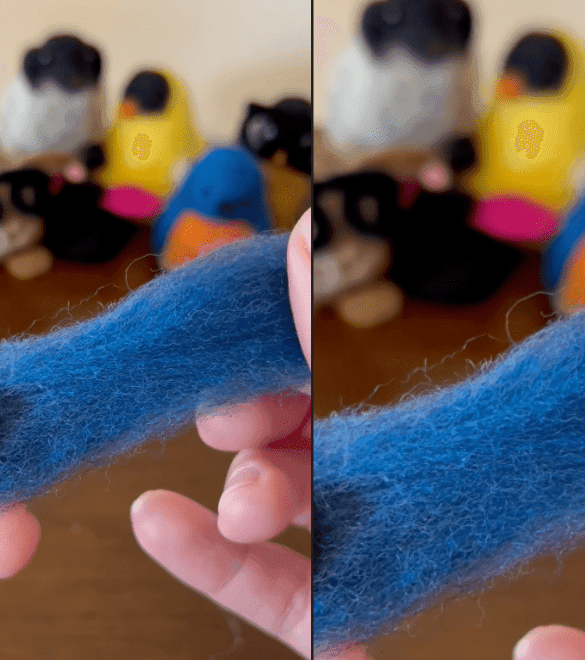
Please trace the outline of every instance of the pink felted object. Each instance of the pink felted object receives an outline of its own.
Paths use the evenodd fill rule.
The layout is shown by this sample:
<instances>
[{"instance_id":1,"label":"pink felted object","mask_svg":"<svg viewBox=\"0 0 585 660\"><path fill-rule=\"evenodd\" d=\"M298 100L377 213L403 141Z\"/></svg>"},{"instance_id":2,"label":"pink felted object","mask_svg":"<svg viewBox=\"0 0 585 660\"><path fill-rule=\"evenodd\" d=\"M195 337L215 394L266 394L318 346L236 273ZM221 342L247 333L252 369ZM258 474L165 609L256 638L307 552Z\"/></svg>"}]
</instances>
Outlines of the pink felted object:
<instances>
[{"instance_id":1,"label":"pink felted object","mask_svg":"<svg viewBox=\"0 0 585 660\"><path fill-rule=\"evenodd\" d=\"M121 217L129 219L140 220L152 219L161 213L164 205L164 200L160 197L150 192L129 186L122 186L107 189L102 198L101 205L102 209Z\"/></svg>"},{"instance_id":2,"label":"pink felted object","mask_svg":"<svg viewBox=\"0 0 585 660\"><path fill-rule=\"evenodd\" d=\"M539 243L552 239L560 227L561 218L554 211L547 207L519 197L502 196L482 199L477 204L471 220L472 226L482 232L499 239L522 243Z\"/></svg>"}]
</instances>

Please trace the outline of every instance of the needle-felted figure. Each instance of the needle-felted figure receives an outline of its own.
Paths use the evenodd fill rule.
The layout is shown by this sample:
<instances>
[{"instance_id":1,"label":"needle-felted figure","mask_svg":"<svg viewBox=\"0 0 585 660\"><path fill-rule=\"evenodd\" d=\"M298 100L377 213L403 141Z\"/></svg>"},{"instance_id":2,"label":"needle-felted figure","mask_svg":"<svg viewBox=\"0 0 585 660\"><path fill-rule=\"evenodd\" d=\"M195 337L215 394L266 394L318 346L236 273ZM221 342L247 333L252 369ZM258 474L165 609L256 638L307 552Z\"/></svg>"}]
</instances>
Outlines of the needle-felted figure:
<instances>
[{"instance_id":1,"label":"needle-felted figure","mask_svg":"<svg viewBox=\"0 0 585 660\"><path fill-rule=\"evenodd\" d=\"M0 147L15 164L21 164L32 157L47 153L80 154L85 150L100 143L104 135L103 114L103 95L101 85L102 62L99 50L71 35L59 35L48 39L40 48L32 48L25 54L21 70L6 90L0 102Z\"/></svg>"},{"instance_id":2,"label":"needle-felted figure","mask_svg":"<svg viewBox=\"0 0 585 660\"><path fill-rule=\"evenodd\" d=\"M11 200L16 209L28 217L34 216L42 225L42 237L39 243L56 258L82 263L100 263L110 260L122 250L137 231L137 226L102 209L101 204L103 190L97 185L88 181L73 184L62 177L59 181L37 168L25 168L7 172L0 176L0 182L8 185L11 189ZM29 279L35 274L21 273L22 278Z\"/></svg>"},{"instance_id":3,"label":"needle-felted figure","mask_svg":"<svg viewBox=\"0 0 585 660\"><path fill-rule=\"evenodd\" d=\"M106 164L99 173L99 181L108 189L104 202L106 208L117 215L140 221L152 221L162 210L165 200L184 172L187 162L195 159L204 148L206 143L197 128L185 85L176 75L164 70L151 69L138 72L127 85L115 119L106 136Z\"/></svg>"},{"instance_id":4,"label":"needle-felted figure","mask_svg":"<svg viewBox=\"0 0 585 660\"><path fill-rule=\"evenodd\" d=\"M152 229L152 245L163 267L170 268L202 255L226 243L251 236L255 233L269 230L272 224L267 211L265 182L256 159L246 150L240 147L213 148L195 163L177 190L170 198L163 212L157 219Z\"/></svg>"},{"instance_id":5,"label":"needle-felted figure","mask_svg":"<svg viewBox=\"0 0 585 660\"><path fill-rule=\"evenodd\" d=\"M571 209L564 220L563 228L548 246L543 255L542 264L542 281L547 290L555 293L554 302L555 306L560 312L568 314L573 313L585 307L585 198L581 197Z\"/></svg>"},{"instance_id":6,"label":"needle-felted figure","mask_svg":"<svg viewBox=\"0 0 585 660\"><path fill-rule=\"evenodd\" d=\"M470 173L469 186L471 191L486 201L483 214L476 219L478 228L499 238L529 243L541 243L553 237L561 225L561 218L583 185L582 173L578 176L578 167L583 165L585 147L585 51L580 43L566 34L550 30L529 32L520 38L507 57L498 80L494 99L480 123L478 154L478 166Z\"/></svg>"},{"instance_id":7,"label":"needle-felted figure","mask_svg":"<svg viewBox=\"0 0 585 660\"><path fill-rule=\"evenodd\" d=\"M240 142L259 159L263 171L272 218L276 227L290 230L310 204L310 187L312 144L312 115L310 102L300 98L286 98L271 106L265 106L255 103L249 105L240 132Z\"/></svg>"},{"instance_id":8,"label":"needle-felted figure","mask_svg":"<svg viewBox=\"0 0 585 660\"><path fill-rule=\"evenodd\" d=\"M470 197L459 192L434 193L418 190L407 204L402 196L403 190L395 180L380 172L371 171L348 175L315 185L314 196L315 247L314 270L315 304L333 302L343 317L353 325L370 326L390 319L400 311L402 293L408 298L449 305L473 304L492 295L520 262L521 254L513 248L481 234L467 225L479 205Z\"/></svg>"},{"instance_id":9,"label":"needle-felted figure","mask_svg":"<svg viewBox=\"0 0 585 660\"><path fill-rule=\"evenodd\" d=\"M452 136L461 132L461 126L468 122L470 95L468 79L469 75L472 16L467 4L459 0L386 0L368 5L361 16L357 34L335 65L329 95L329 109L326 126L328 137L336 150L348 157L366 157L386 152L427 152L438 149Z\"/></svg>"},{"instance_id":10,"label":"needle-felted figure","mask_svg":"<svg viewBox=\"0 0 585 660\"><path fill-rule=\"evenodd\" d=\"M48 249L40 244L44 231L44 225L42 219L33 213L26 207L23 211L24 201L29 205L34 204L36 193L35 187L29 184L29 178L25 175L22 181L16 181L19 177L15 175L12 181L8 181L4 176L0 176L0 264L13 276L19 279L32 279L46 273L51 267L53 259L52 255Z\"/></svg>"}]
</instances>

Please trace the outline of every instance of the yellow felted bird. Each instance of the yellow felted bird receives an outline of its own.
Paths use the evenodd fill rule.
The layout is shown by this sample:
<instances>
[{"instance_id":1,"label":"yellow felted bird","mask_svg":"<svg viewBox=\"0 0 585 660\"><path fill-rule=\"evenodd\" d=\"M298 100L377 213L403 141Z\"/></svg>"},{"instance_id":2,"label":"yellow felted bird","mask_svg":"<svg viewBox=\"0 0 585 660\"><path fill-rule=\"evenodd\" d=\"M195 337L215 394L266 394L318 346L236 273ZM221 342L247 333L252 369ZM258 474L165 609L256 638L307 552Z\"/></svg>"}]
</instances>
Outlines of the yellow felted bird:
<instances>
[{"instance_id":1,"label":"yellow felted bird","mask_svg":"<svg viewBox=\"0 0 585 660\"><path fill-rule=\"evenodd\" d=\"M107 190L103 206L110 211L125 217L144 220L154 218L162 209L165 197L170 193L188 161L193 160L206 147L206 142L199 132L189 105L187 93L183 83L177 76L162 70L144 70L137 74L127 86L115 120L106 137L106 163L99 175L100 181Z\"/></svg>"},{"instance_id":2,"label":"yellow felted bird","mask_svg":"<svg viewBox=\"0 0 585 660\"><path fill-rule=\"evenodd\" d=\"M479 133L478 167L472 172L468 182L471 192L481 197L520 197L559 214L573 201L575 194L574 171L585 153L585 51L580 43L559 31L548 30L531 32L520 39L508 56L497 84L495 97L481 122Z\"/></svg>"}]
</instances>

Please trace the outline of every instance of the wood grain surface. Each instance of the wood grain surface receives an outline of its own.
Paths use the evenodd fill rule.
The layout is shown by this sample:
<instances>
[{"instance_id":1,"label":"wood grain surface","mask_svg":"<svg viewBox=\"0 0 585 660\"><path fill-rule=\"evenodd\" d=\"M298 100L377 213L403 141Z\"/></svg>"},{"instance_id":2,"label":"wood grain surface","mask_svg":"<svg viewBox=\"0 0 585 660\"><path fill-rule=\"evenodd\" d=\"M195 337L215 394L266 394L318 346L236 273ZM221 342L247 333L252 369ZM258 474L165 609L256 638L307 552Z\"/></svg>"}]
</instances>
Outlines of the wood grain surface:
<instances>
[{"instance_id":1,"label":"wood grain surface","mask_svg":"<svg viewBox=\"0 0 585 660\"><path fill-rule=\"evenodd\" d=\"M39 517L42 529L40 546L31 563L16 577L0 582L0 658L24 660L213 660L236 660L253 657L262 660L297 658L294 653L178 582L142 552L131 531L129 509L133 500L146 490L161 488L177 491L215 510L233 454L213 451L203 444L194 430L166 443L152 442L134 457L124 457L115 465L80 478L75 477L57 489L55 493L29 503L29 509ZM68 316L85 319L151 278L157 270L154 256L149 256L148 233L144 230L118 259L104 266L76 266L58 262L51 273L33 282L20 282L0 271L0 338L25 332L44 333ZM304 554L311 552L308 534L292 529L277 539Z\"/></svg>"}]
</instances>

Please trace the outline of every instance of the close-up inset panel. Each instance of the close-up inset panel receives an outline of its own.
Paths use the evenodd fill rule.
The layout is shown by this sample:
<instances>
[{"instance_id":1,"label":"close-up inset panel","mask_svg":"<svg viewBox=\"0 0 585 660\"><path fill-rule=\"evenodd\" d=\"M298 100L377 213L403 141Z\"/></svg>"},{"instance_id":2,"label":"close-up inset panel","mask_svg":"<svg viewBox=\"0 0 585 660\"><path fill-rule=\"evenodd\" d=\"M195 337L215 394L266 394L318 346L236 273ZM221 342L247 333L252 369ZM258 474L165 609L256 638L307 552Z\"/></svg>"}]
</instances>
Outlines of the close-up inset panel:
<instances>
[{"instance_id":1,"label":"close-up inset panel","mask_svg":"<svg viewBox=\"0 0 585 660\"><path fill-rule=\"evenodd\" d=\"M387 0L341 4L316 0L314 24L314 100L315 116L313 226L314 268L314 622L316 650L338 658L352 657L346 646L364 642L372 658L510 658L515 644L534 627L556 624L583 630L581 611L584 577L582 535L584 410L578 371L585 298L582 258L585 133L585 24L574 1L506 4L458 0ZM581 638L563 627L529 639L517 650L550 643L563 658L563 641Z\"/></svg>"}]
</instances>

